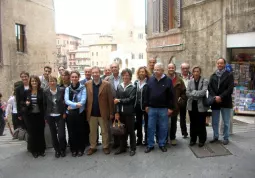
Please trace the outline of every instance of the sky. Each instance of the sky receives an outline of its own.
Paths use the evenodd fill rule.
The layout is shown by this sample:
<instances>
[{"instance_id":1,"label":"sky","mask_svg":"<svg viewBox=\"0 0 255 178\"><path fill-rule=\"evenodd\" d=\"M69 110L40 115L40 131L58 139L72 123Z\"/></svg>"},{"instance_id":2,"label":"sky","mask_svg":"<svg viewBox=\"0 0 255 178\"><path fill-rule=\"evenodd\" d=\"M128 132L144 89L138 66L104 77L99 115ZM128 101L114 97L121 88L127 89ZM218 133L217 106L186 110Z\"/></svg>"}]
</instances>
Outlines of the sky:
<instances>
[{"instance_id":1,"label":"sky","mask_svg":"<svg viewBox=\"0 0 255 178\"><path fill-rule=\"evenodd\" d=\"M116 6L115 5L115 0L54 0L55 8L55 27L57 33L64 33L80 37L83 33L110 33L115 22L115 16L116 18L115 10ZM145 0L123 0L132 2L132 10L134 14L134 21L135 25L140 25L138 26L144 25L145 11ZM120 0L118 1L124 1Z\"/></svg>"}]
</instances>

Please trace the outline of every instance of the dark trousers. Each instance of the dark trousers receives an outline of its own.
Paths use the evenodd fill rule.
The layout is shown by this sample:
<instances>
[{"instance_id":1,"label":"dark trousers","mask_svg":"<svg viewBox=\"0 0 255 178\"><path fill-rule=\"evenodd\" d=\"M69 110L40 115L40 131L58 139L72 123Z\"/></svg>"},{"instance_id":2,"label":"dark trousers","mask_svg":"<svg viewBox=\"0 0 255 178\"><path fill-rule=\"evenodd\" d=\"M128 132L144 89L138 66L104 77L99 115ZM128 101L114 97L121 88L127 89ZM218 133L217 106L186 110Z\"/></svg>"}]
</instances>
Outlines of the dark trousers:
<instances>
[{"instance_id":1,"label":"dark trousers","mask_svg":"<svg viewBox=\"0 0 255 178\"><path fill-rule=\"evenodd\" d=\"M206 113L204 112L199 112L196 110L192 111L189 111L190 121L190 132L191 142L196 142L197 140L197 136L199 139L199 143L205 143L207 137L206 126Z\"/></svg>"},{"instance_id":2,"label":"dark trousers","mask_svg":"<svg viewBox=\"0 0 255 178\"><path fill-rule=\"evenodd\" d=\"M171 118L170 132L170 140L175 140L176 138L177 124L177 116L171 116L170 120Z\"/></svg>"},{"instance_id":3,"label":"dark trousers","mask_svg":"<svg viewBox=\"0 0 255 178\"><path fill-rule=\"evenodd\" d=\"M69 139L70 149L72 153L75 152L84 152L86 144L85 133L86 133L85 130L86 129L85 124L85 112L79 113L79 109L78 109L75 111L69 112L68 116L67 117L67 126L69 135Z\"/></svg>"},{"instance_id":4,"label":"dark trousers","mask_svg":"<svg viewBox=\"0 0 255 178\"><path fill-rule=\"evenodd\" d=\"M49 116L48 118L48 122L51 134L53 146L55 150L55 151L59 152L61 151L65 151L66 149L67 144L66 140L65 129L65 120L61 117L63 116L59 116L53 117L54 116Z\"/></svg>"},{"instance_id":5,"label":"dark trousers","mask_svg":"<svg viewBox=\"0 0 255 178\"><path fill-rule=\"evenodd\" d=\"M142 142L143 140L143 133L142 129L143 117L144 119L144 123L145 121L144 125L145 139L146 143L147 141L147 137L148 121L148 114L144 111L142 111L140 105L137 105L135 109L136 111L136 120L137 136L137 140L138 138L137 142Z\"/></svg>"},{"instance_id":6,"label":"dark trousers","mask_svg":"<svg viewBox=\"0 0 255 178\"><path fill-rule=\"evenodd\" d=\"M4 119L4 117L0 116L0 136L3 135L4 131L4 130L6 123Z\"/></svg>"},{"instance_id":7,"label":"dark trousers","mask_svg":"<svg viewBox=\"0 0 255 178\"><path fill-rule=\"evenodd\" d=\"M23 120L19 120L18 118L18 114L16 113L12 113L12 121L14 129L15 130L18 128L24 128L24 121Z\"/></svg>"},{"instance_id":8,"label":"dark trousers","mask_svg":"<svg viewBox=\"0 0 255 178\"><path fill-rule=\"evenodd\" d=\"M119 136L120 142L120 148L121 150L125 150L126 149L126 145L128 137L129 135L130 139L130 149L132 150L136 150L136 139L134 127L135 121L135 119L133 115L120 115L120 120L124 125L125 123L126 132L123 136Z\"/></svg>"},{"instance_id":9,"label":"dark trousers","mask_svg":"<svg viewBox=\"0 0 255 178\"><path fill-rule=\"evenodd\" d=\"M42 114L40 113L29 113L26 118L26 121L27 131L29 135L28 140L28 145L29 151L31 151L33 153L41 153L45 151L46 147L44 135L45 121Z\"/></svg>"},{"instance_id":10,"label":"dark trousers","mask_svg":"<svg viewBox=\"0 0 255 178\"><path fill-rule=\"evenodd\" d=\"M187 108L186 103L184 106L180 107L180 124L181 132L183 136L188 135L187 131L186 120L186 114L187 110L186 106Z\"/></svg>"}]
</instances>

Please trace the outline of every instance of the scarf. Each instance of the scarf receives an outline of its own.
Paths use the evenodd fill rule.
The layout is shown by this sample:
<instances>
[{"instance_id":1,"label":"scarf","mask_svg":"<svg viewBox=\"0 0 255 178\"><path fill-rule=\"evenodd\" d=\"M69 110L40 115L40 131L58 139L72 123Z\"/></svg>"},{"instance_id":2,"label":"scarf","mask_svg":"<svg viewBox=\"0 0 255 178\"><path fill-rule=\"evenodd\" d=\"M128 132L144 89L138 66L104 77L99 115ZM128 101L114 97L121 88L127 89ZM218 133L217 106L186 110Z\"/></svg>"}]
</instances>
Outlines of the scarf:
<instances>
[{"instance_id":1,"label":"scarf","mask_svg":"<svg viewBox=\"0 0 255 178\"><path fill-rule=\"evenodd\" d=\"M72 83L69 87L69 100L76 102L78 102L77 99L77 97L76 97L79 92L84 88L82 87L80 87L80 83L78 82L76 86L73 86Z\"/></svg>"},{"instance_id":2,"label":"scarf","mask_svg":"<svg viewBox=\"0 0 255 178\"><path fill-rule=\"evenodd\" d=\"M215 72L218 78L218 90L220 86L220 82L221 80L220 79L223 74L226 70L225 67L224 69L220 71L219 69L215 70L217 71Z\"/></svg>"},{"instance_id":3,"label":"scarf","mask_svg":"<svg viewBox=\"0 0 255 178\"><path fill-rule=\"evenodd\" d=\"M218 68L216 71L217 72L215 72L218 77L221 78L221 77L226 70L226 69L221 70L221 72Z\"/></svg>"}]
</instances>

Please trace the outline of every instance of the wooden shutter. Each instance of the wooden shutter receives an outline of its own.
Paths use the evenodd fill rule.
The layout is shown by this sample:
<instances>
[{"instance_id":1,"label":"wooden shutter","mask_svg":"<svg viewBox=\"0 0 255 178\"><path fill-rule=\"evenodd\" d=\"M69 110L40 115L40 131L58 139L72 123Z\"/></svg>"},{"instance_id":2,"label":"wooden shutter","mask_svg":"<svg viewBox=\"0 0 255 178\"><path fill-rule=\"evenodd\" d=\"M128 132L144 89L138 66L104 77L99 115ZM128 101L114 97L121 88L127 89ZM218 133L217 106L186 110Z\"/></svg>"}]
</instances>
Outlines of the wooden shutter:
<instances>
[{"instance_id":1,"label":"wooden shutter","mask_svg":"<svg viewBox=\"0 0 255 178\"><path fill-rule=\"evenodd\" d=\"M181 24L182 20L182 6L181 8L182 4L182 0L176 0L176 13L177 27L180 28L182 23Z\"/></svg>"},{"instance_id":2,"label":"wooden shutter","mask_svg":"<svg viewBox=\"0 0 255 178\"><path fill-rule=\"evenodd\" d=\"M162 3L163 8L162 6L163 14L163 31L168 31L169 29L169 0L163 0L163 5Z\"/></svg>"},{"instance_id":3,"label":"wooden shutter","mask_svg":"<svg viewBox=\"0 0 255 178\"><path fill-rule=\"evenodd\" d=\"M160 20L159 22L160 16L160 0L153 0L153 32L159 32Z\"/></svg>"}]
</instances>

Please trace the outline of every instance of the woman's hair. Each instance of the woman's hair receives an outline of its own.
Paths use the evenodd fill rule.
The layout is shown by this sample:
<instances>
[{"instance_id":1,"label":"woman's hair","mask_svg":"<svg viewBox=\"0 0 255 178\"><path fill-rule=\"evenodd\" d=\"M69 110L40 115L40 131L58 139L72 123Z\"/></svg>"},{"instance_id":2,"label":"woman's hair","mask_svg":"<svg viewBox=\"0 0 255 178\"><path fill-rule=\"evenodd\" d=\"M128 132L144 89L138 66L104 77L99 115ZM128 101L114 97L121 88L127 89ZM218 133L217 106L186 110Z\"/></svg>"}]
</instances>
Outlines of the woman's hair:
<instances>
[{"instance_id":1,"label":"woman's hair","mask_svg":"<svg viewBox=\"0 0 255 178\"><path fill-rule=\"evenodd\" d=\"M2 93L0 93L0 99L2 97Z\"/></svg>"},{"instance_id":2,"label":"woman's hair","mask_svg":"<svg viewBox=\"0 0 255 178\"><path fill-rule=\"evenodd\" d=\"M193 73L195 69L199 69L200 73L202 73L202 70L200 66L194 66L192 69L192 73Z\"/></svg>"},{"instance_id":3,"label":"woman's hair","mask_svg":"<svg viewBox=\"0 0 255 178\"><path fill-rule=\"evenodd\" d=\"M74 71L71 71L70 75L72 75L74 73L78 75L79 78L80 76L80 75L79 71L75 70L72 70Z\"/></svg>"},{"instance_id":4,"label":"woman's hair","mask_svg":"<svg viewBox=\"0 0 255 178\"><path fill-rule=\"evenodd\" d=\"M139 71L142 69L144 69L146 74L146 78L149 78L151 75L150 71L148 70L146 66L141 66L143 67L139 67L136 73L138 80L139 78Z\"/></svg>"},{"instance_id":5,"label":"woman's hair","mask_svg":"<svg viewBox=\"0 0 255 178\"><path fill-rule=\"evenodd\" d=\"M130 77L130 81L132 78L132 71L130 69L126 68L127 69L123 69L121 73L122 78L124 74L127 73L128 73Z\"/></svg>"},{"instance_id":6,"label":"woman's hair","mask_svg":"<svg viewBox=\"0 0 255 178\"><path fill-rule=\"evenodd\" d=\"M51 80L55 80L53 81L57 82L57 78L54 76L49 76L49 81Z\"/></svg>"},{"instance_id":7,"label":"woman's hair","mask_svg":"<svg viewBox=\"0 0 255 178\"><path fill-rule=\"evenodd\" d=\"M33 75L31 77L30 75L29 84L30 91L32 89L31 80L34 79L37 81L38 88L36 89L39 90L41 86L41 82L38 76L34 75Z\"/></svg>"}]
</instances>

